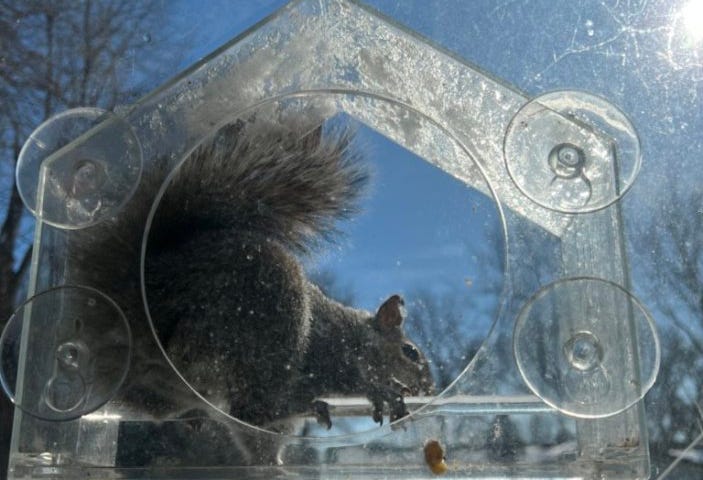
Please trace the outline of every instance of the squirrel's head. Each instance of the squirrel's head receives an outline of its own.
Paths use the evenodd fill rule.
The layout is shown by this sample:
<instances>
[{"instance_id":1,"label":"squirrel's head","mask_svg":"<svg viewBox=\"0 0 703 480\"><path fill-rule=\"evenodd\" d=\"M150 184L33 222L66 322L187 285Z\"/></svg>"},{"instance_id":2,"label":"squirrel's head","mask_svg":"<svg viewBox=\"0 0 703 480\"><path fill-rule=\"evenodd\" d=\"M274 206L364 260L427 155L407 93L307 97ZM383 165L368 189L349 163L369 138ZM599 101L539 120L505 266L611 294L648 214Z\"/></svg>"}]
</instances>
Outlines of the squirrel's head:
<instances>
[{"instance_id":1,"label":"squirrel's head","mask_svg":"<svg viewBox=\"0 0 703 480\"><path fill-rule=\"evenodd\" d=\"M375 388L394 391L404 396L433 395L435 391L434 383L432 379L427 359L421 350L404 335L403 324L405 314L404 301L399 295L391 295L379 308L376 314L369 320L371 328L370 342L374 343L373 348L367 350L370 354L368 372L362 372L368 382Z\"/></svg>"}]
</instances>

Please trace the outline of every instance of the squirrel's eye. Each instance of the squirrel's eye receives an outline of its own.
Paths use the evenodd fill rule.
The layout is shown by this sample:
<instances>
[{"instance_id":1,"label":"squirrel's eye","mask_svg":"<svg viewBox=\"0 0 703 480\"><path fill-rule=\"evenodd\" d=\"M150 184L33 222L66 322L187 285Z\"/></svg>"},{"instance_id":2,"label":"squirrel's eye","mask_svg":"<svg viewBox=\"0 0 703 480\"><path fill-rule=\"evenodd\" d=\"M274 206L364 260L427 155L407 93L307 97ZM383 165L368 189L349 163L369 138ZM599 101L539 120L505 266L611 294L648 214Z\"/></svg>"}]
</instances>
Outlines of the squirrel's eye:
<instances>
[{"instance_id":1,"label":"squirrel's eye","mask_svg":"<svg viewBox=\"0 0 703 480\"><path fill-rule=\"evenodd\" d=\"M402 348L403 354L409 359L414 362L418 362L420 358L419 351L412 344L408 343L403 343Z\"/></svg>"}]
</instances>

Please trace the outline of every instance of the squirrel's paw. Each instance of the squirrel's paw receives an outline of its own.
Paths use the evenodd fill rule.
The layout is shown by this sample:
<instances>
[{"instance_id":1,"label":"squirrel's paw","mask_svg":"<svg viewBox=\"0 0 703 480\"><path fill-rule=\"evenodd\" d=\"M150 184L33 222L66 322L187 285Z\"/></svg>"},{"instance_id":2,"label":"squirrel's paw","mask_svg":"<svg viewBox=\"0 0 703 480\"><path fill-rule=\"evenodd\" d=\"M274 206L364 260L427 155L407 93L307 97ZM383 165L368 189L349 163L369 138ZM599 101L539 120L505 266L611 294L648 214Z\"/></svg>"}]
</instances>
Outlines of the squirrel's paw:
<instances>
[{"instance_id":1,"label":"squirrel's paw","mask_svg":"<svg viewBox=\"0 0 703 480\"><path fill-rule=\"evenodd\" d=\"M401 392L397 392L391 389L387 389L382 393L370 396L370 399L373 406L373 411L372 415L374 422L379 423L382 427L383 423L383 411L384 403L387 403L389 407L389 412L390 422L393 422L407 416L409 413L404 401L405 390L401 390Z\"/></svg>"},{"instance_id":2,"label":"squirrel's paw","mask_svg":"<svg viewBox=\"0 0 703 480\"><path fill-rule=\"evenodd\" d=\"M373 410L372 417L374 422L379 424L379 426L383 426L383 410L384 402L382 398L378 397L371 399L373 406Z\"/></svg>"},{"instance_id":3,"label":"squirrel's paw","mask_svg":"<svg viewBox=\"0 0 703 480\"><path fill-rule=\"evenodd\" d=\"M393 422L402 418L409 414L402 395L398 395L392 399L389 403L390 411L390 421Z\"/></svg>"},{"instance_id":4,"label":"squirrel's paw","mask_svg":"<svg viewBox=\"0 0 703 480\"><path fill-rule=\"evenodd\" d=\"M330 415L329 410L329 404L323 401L317 400L312 402L312 410L316 417L318 424L325 426L327 430L331 429L332 424Z\"/></svg>"}]
</instances>

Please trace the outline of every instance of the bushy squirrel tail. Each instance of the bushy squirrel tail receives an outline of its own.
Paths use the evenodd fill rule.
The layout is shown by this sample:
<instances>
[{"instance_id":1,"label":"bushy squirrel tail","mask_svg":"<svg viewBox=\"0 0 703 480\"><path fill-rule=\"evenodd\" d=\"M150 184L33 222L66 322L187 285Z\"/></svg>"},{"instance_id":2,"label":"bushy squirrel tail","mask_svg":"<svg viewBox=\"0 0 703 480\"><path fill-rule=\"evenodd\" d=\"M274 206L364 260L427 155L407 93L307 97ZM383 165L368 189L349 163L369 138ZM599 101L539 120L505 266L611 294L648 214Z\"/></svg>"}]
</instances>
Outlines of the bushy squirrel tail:
<instances>
[{"instance_id":1,"label":"bushy squirrel tail","mask_svg":"<svg viewBox=\"0 0 703 480\"><path fill-rule=\"evenodd\" d=\"M181 235L206 229L224 229L263 236L282 243L295 251L306 251L321 239L327 239L336 233L335 223L352 215L369 179L369 171L359 160L360 155L353 144L354 134L348 130L331 131L323 135L321 127L305 130L301 124L263 124L239 122L225 126L190 155L173 176L159 204L150 238L175 239Z\"/></svg>"}]
</instances>

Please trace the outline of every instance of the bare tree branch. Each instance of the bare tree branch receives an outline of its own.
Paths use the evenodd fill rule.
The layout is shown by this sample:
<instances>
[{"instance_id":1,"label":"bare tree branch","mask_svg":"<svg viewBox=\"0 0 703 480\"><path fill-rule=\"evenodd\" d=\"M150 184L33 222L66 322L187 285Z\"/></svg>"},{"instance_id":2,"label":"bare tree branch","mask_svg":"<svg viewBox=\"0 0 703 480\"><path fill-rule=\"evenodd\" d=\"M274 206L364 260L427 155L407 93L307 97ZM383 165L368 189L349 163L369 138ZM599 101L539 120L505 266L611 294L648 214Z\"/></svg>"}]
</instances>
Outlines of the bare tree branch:
<instances>
[{"instance_id":1,"label":"bare tree branch","mask_svg":"<svg viewBox=\"0 0 703 480\"><path fill-rule=\"evenodd\" d=\"M647 280L642 286L649 289L649 296L655 308L660 314L660 335L662 343L662 359L657 382L646 398L647 402L649 430L653 451L667 451L672 445L690 442L698 433L700 395L703 394L703 369L699 360L703 357L703 245L703 216L698 212L703 202L703 191L699 188L681 188L678 177L670 176L669 197L657 205L659 211L652 212L650 223L641 227L642 231L636 236L635 245L648 261L638 265Z\"/></svg>"},{"instance_id":2,"label":"bare tree branch","mask_svg":"<svg viewBox=\"0 0 703 480\"><path fill-rule=\"evenodd\" d=\"M18 191L16 183L13 178L11 194L9 200L6 217L0 230L0 316L3 322L8 318L12 310L12 301L14 290L14 275L13 268L14 250L18 231L24 208L23 204ZM18 127L15 127L14 131L13 146L12 150L16 158L19 154L20 148Z\"/></svg>"},{"instance_id":3,"label":"bare tree branch","mask_svg":"<svg viewBox=\"0 0 703 480\"><path fill-rule=\"evenodd\" d=\"M131 73L120 70L119 65L128 55L141 59L146 57L136 53L143 47L142 32L157 25L157 0L135 2L127 0L0 0L0 104L0 161L4 165L3 173L13 171L22 144L33 129L43 121L60 111L79 106L96 106L108 109L136 93L127 88L124 75ZM0 227L0 328L10 315L31 262L31 236L27 230L30 225L15 180L8 177L2 184L4 191L0 201L6 212ZM12 411L10 403L0 394L0 478L4 478L11 426ZM137 69L148 65L135 61Z\"/></svg>"}]
</instances>

